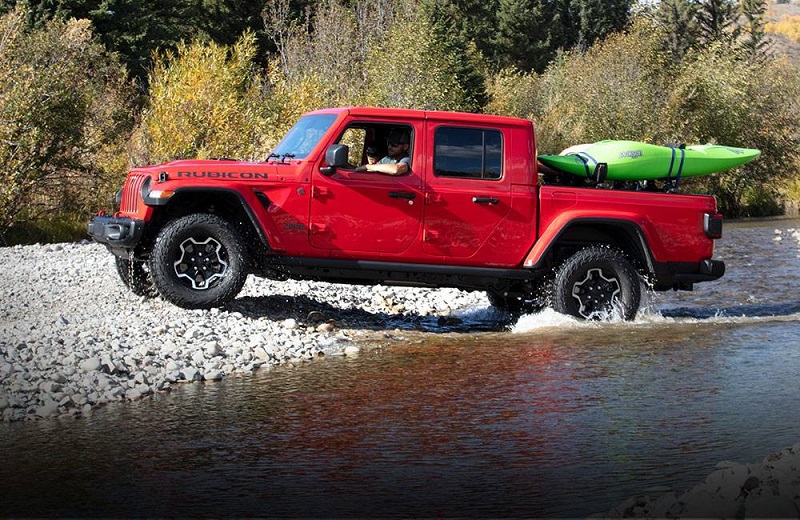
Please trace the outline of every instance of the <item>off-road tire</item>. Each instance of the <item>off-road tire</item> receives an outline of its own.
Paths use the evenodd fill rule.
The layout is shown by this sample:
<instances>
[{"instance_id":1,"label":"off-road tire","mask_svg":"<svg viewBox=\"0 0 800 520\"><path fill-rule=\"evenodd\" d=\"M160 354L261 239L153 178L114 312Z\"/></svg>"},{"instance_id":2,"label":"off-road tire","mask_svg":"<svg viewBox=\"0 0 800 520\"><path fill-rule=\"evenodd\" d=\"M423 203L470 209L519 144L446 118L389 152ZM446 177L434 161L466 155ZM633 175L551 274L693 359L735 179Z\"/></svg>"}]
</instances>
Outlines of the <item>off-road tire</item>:
<instances>
[{"instance_id":1,"label":"off-road tire","mask_svg":"<svg viewBox=\"0 0 800 520\"><path fill-rule=\"evenodd\" d=\"M554 285L552 302L554 311L584 319L597 320L607 320L617 316L627 320L633 320L638 310L641 299L640 281L637 273L623 253L616 249L604 246L591 246L581 250L571 256L557 269Z\"/></svg>"},{"instance_id":2,"label":"off-road tire","mask_svg":"<svg viewBox=\"0 0 800 520\"><path fill-rule=\"evenodd\" d=\"M116 270L122 282L133 293L138 296L155 297L158 293L154 285L146 263L141 261L133 261L119 257L115 257Z\"/></svg>"},{"instance_id":3,"label":"off-road tire","mask_svg":"<svg viewBox=\"0 0 800 520\"><path fill-rule=\"evenodd\" d=\"M534 285L535 287L530 294L523 296L516 295L497 290L487 290L487 296L489 301L492 306L500 310L513 314L540 312L549 305L551 289L551 280L544 280Z\"/></svg>"},{"instance_id":4,"label":"off-road tire","mask_svg":"<svg viewBox=\"0 0 800 520\"><path fill-rule=\"evenodd\" d=\"M216 215L201 213L182 217L166 224L159 233L150 256L150 271L155 285L162 297L180 307L191 309L206 309L223 306L235 298L246 281L248 260L247 251L239 233L230 222Z\"/></svg>"}]
</instances>

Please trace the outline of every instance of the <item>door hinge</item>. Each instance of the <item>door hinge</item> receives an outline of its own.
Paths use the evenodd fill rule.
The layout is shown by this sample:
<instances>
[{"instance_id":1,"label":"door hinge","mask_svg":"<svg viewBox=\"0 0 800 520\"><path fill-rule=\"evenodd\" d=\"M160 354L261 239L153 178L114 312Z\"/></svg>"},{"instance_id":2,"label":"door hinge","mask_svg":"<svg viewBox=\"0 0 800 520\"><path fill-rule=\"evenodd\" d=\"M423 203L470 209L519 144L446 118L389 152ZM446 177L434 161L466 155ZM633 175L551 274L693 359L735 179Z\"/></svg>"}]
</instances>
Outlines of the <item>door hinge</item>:
<instances>
[{"instance_id":1,"label":"door hinge","mask_svg":"<svg viewBox=\"0 0 800 520\"><path fill-rule=\"evenodd\" d=\"M330 195L330 189L326 187L323 187L316 186L312 187L312 197L318 198L323 197L325 197Z\"/></svg>"}]
</instances>

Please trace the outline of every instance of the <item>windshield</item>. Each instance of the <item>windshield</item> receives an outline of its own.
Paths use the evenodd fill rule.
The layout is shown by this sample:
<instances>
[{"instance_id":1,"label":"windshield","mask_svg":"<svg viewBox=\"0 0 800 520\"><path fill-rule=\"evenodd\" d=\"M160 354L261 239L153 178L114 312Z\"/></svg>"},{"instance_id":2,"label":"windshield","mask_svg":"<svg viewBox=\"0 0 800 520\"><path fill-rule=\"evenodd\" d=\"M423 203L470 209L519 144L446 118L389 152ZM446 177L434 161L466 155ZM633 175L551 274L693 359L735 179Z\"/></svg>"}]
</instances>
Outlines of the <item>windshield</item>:
<instances>
[{"instance_id":1,"label":"windshield","mask_svg":"<svg viewBox=\"0 0 800 520\"><path fill-rule=\"evenodd\" d=\"M337 118L337 114L322 114L302 117L289 131L279 143L273 151L272 156L300 159L305 159L308 155L318 143L322 137Z\"/></svg>"}]
</instances>

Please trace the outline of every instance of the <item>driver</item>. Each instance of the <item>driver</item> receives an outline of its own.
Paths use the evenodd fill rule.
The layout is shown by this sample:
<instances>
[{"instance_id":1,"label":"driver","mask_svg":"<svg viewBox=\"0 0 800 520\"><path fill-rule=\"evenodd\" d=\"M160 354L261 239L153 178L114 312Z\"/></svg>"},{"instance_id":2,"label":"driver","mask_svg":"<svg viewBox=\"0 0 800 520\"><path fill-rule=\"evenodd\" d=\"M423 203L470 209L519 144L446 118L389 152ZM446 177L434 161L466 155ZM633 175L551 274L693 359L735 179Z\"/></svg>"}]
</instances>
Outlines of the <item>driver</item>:
<instances>
[{"instance_id":1,"label":"driver","mask_svg":"<svg viewBox=\"0 0 800 520\"><path fill-rule=\"evenodd\" d=\"M356 171L365 171L381 173L389 175L402 175L410 171L410 164L411 160L409 154L410 140L408 131L395 129L390 132L386 139L387 149L387 155L375 164L367 164L356 168Z\"/></svg>"}]
</instances>

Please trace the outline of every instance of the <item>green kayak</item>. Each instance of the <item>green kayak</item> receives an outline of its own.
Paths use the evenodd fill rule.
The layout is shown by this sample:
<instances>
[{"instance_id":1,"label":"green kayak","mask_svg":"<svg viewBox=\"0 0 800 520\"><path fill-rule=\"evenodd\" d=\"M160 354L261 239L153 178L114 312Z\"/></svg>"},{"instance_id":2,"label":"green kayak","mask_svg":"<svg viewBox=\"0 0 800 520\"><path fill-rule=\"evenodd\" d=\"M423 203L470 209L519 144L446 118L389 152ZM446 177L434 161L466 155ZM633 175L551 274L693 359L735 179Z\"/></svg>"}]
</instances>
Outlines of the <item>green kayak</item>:
<instances>
[{"instance_id":1,"label":"green kayak","mask_svg":"<svg viewBox=\"0 0 800 520\"><path fill-rule=\"evenodd\" d=\"M591 178L598 163L606 163L608 167L606 180L635 180L678 179L685 177L706 175L730 169L752 161L760 155L760 150L708 144L676 148L633 141L613 140L605 140L590 144L573 146L565 150L559 155L539 155L537 160L551 168L576 175Z\"/></svg>"}]
</instances>

